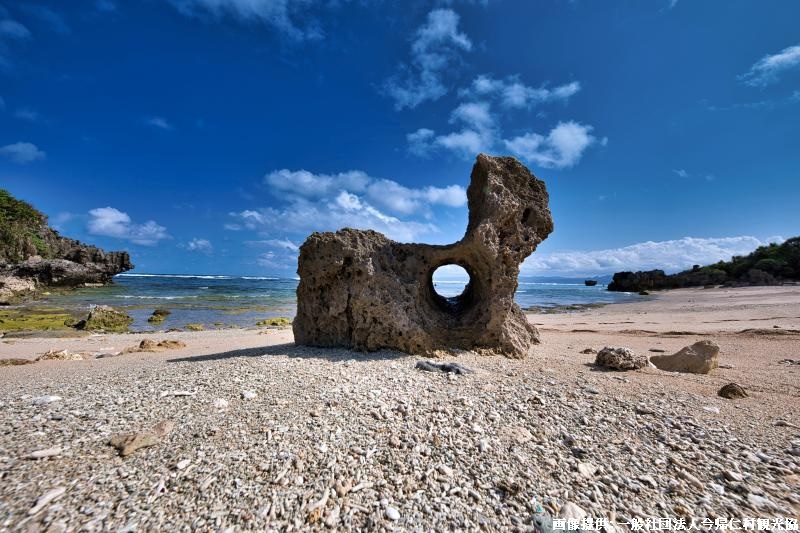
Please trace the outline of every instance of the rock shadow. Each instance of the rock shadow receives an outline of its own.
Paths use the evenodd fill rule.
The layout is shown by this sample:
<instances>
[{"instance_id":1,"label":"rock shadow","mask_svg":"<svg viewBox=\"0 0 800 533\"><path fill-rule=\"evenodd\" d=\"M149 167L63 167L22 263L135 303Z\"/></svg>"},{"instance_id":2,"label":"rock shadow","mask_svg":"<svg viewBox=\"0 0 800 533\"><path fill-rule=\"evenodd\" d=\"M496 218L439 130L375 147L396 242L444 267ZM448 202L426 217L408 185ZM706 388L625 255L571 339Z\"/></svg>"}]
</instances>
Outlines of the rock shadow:
<instances>
[{"instance_id":1,"label":"rock shadow","mask_svg":"<svg viewBox=\"0 0 800 533\"><path fill-rule=\"evenodd\" d=\"M402 352L390 350L381 350L370 352L362 352L341 348L323 348L303 346L292 343L284 343L270 346L240 349L217 353L168 359L167 363L192 362L202 362L215 361L241 357L287 356L291 358L308 359L318 359L335 362L341 362L351 360L359 362L405 359L414 357Z\"/></svg>"}]
</instances>

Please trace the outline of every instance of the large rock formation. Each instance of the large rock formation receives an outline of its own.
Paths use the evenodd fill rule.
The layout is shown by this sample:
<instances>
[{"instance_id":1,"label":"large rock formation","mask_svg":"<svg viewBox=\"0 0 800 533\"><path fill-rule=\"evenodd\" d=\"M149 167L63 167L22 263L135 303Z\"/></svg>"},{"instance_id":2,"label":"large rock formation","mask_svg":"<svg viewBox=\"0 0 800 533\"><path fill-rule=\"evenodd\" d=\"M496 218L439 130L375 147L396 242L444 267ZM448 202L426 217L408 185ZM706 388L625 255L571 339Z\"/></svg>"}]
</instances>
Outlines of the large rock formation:
<instances>
[{"instance_id":1,"label":"large rock formation","mask_svg":"<svg viewBox=\"0 0 800 533\"><path fill-rule=\"evenodd\" d=\"M97 247L83 244L76 240L64 237L48 226L46 217L30 205L11 196L7 191L0 189L0 306L35 296L38 291L54 288L73 288L87 285L109 283L114 275L134 268L127 252L105 252Z\"/></svg>"},{"instance_id":2,"label":"large rock formation","mask_svg":"<svg viewBox=\"0 0 800 533\"><path fill-rule=\"evenodd\" d=\"M752 286L779 285L783 283L800 281L800 237L793 237L780 244L771 244L759 247L753 252L745 256L735 256L729 261L723 261L707 266L694 265L692 269L669 275L662 270L632 272L628 271L615 273L608 287L610 291L638 292L643 291L717 285L734 286Z\"/></svg>"},{"instance_id":3,"label":"large rock formation","mask_svg":"<svg viewBox=\"0 0 800 533\"><path fill-rule=\"evenodd\" d=\"M474 166L468 191L469 222L465 236L457 243L446 245L407 244L394 242L378 232L345 229L332 233L314 233L302 244L298 264L299 283L297 315L292 325L297 344L327 347L341 346L359 350L396 349L413 354L431 354L437 350L458 349L488 350L517 358L525 357L533 344L538 343L538 333L514 302L520 263L551 233L553 226L545 184L515 159L480 154ZM453 298L442 297L434 290L432 275L438 267L453 264L463 267L471 279L461 295Z\"/></svg>"}]
</instances>

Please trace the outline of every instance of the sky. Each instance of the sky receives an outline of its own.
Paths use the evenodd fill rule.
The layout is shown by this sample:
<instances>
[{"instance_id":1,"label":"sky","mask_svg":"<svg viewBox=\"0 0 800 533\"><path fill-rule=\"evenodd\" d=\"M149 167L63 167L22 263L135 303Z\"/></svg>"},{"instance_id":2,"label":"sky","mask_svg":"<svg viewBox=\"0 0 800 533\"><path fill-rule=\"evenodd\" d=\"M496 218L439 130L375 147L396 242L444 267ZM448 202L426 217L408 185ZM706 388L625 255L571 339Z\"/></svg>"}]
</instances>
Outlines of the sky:
<instances>
[{"instance_id":1,"label":"sky","mask_svg":"<svg viewBox=\"0 0 800 533\"><path fill-rule=\"evenodd\" d=\"M516 156L547 184L556 230L521 267L524 275L586 276L657 267L672 271L724 259L800 233L800 2L706 1L472 0L390 2L378 0L81 0L69 2L0 0L0 186L42 210L63 234L112 250L129 250L137 272L290 276L295 274L298 247L311 232L350 227L375 229L396 240L445 244L461 239L467 224L466 189L477 153Z\"/></svg>"}]
</instances>

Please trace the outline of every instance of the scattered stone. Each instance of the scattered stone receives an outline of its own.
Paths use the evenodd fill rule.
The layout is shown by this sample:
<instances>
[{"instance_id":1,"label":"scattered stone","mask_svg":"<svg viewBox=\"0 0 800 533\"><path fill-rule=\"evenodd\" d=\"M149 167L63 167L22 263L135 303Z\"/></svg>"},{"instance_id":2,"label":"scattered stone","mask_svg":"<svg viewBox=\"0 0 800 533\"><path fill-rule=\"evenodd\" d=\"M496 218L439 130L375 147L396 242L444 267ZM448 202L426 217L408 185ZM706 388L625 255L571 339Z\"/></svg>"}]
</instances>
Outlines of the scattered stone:
<instances>
[{"instance_id":1,"label":"scattered stone","mask_svg":"<svg viewBox=\"0 0 800 533\"><path fill-rule=\"evenodd\" d=\"M467 194L469 213L468 229L463 239L451 245L404 244L393 241L376 231L345 228L336 232L314 233L301 245L298 263L297 314L292 325L296 344L326 347L339 346L368 351L389 348L415 354L429 355L437 350L461 349L504 354L509 357L524 358L539 340L538 332L514 301L519 266L553 230L545 184L514 158L479 154L473 169ZM432 276L437 268L452 264L463 266L472 280L458 297L446 298L435 292Z\"/></svg>"},{"instance_id":2,"label":"scattered stone","mask_svg":"<svg viewBox=\"0 0 800 533\"><path fill-rule=\"evenodd\" d=\"M586 348L580 351L581 354L596 354L597 352L595 349L591 348Z\"/></svg>"},{"instance_id":3,"label":"scattered stone","mask_svg":"<svg viewBox=\"0 0 800 533\"><path fill-rule=\"evenodd\" d=\"M287 317L272 317L274 318L269 318L256 321L256 326L264 327L285 328L292 326L292 320Z\"/></svg>"},{"instance_id":4,"label":"scattered stone","mask_svg":"<svg viewBox=\"0 0 800 533\"><path fill-rule=\"evenodd\" d=\"M401 516L398 510L391 506L387 506L385 510L385 514L388 519L394 521L398 521L401 517Z\"/></svg>"},{"instance_id":5,"label":"scattered stone","mask_svg":"<svg viewBox=\"0 0 800 533\"><path fill-rule=\"evenodd\" d=\"M563 505L558 514L558 518L567 519L573 519L580 520L588 516L587 512L577 505L571 502L568 502Z\"/></svg>"},{"instance_id":6,"label":"scattered stone","mask_svg":"<svg viewBox=\"0 0 800 533\"><path fill-rule=\"evenodd\" d=\"M230 403L226 400L221 398L218 398L214 400L213 404L214 408L219 409L224 409L228 408L229 404Z\"/></svg>"},{"instance_id":7,"label":"scattered stone","mask_svg":"<svg viewBox=\"0 0 800 533\"><path fill-rule=\"evenodd\" d=\"M258 394L253 391L249 390L243 390L241 393L242 398L245 400L252 400L256 398Z\"/></svg>"},{"instance_id":8,"label":"scattered stone","mask_svg":"<svg viewBox=\"0 0 800 533\"><path fill-rule=\"evenodd\" d=\"M175 340L169 340L167 339L157 342L151 339L143 339L139 344L139 345L125 349L125 353L150 352L161 352L169 350L185 348L186 344L181 341Z\"/></svg>"},{"instance_id":9,"label":"scattered stone","mask_svg":"<svg viewBox=\"0 0 800 533\"><path fill-rule=\"evenodd\" d=\"M186 330L193 331L204 331L205 329L204 325L197 323L191 323L184 326Z\"/></svg>"},{"instance_id":10,"label":"scattered stone","mask_svg":"<svg viewBox=\"0 0 800 533\"><path fill-rule=\"evenodd\" d=\"M713 406L705 406L704 405L703 410L712 413L717 414L721 413L719 407Z\"/></svg>"},{"instance_id":11,"label":"scattered stone","mask_svg":"<svg viewBox=\"0 0 800 533\"><path fill-rule=\"evenodd\" d=\"M597 355L595 361L595 365L622 371L640 369L647 366L647 357L634 353L631 349L623 347L604 347Z\"/></svg>"},{"instance_id":12,"label":"scattered stone","mask_svg":"<svg viewBox=\"0 0 800 533\"><path fill-rule=\"evenodd\" d=\"M39 497L33 507L28 512L28 516L33 516L42 510L51 503L63 495L66 491L66 487L57 487L46 492Z\"/></svg>"},{"instance_id":13,"label":"scattered stone","mask_svg":"<svg viewBox=\"0 0 800 533\"><path fill-rule=\"evenodd\" d=\"M161 399L162 398L170 396L175 397L192 396L197 394L197 391L189 391L179 390L177 391L163 391L160 395Z\"/></svg>"},{"instance_id":14,"label":"scattered stone","mask_svg":"<svg viewBox=\"0 0 800 533\"><path fill-rule=\"evenodd\" d=\"M171 313L171 311L167 309L163 308L158 308L153 311L152 315L148 319L148 323L158 324L162 323Z\"/></svg>"},{"instance_id":15,"label":"scattered stone","mask_svg":"<svg viewBox=\"0 0 800 533\"><path fill-rule=\"evenodd\" d=\"M158 423L148 432L118 434L111 437L109 444L119 450L120 456L125 457L133 453L139 449L156 445L167 435L171 432L174 427L174 423L167 420Z\"/></svg>"},{"instance_id":16,"label":"scattered stone","mask_svg":"<svg viewBox=\"0 0 800 533\"><path fill-rule=\"evenodd\" d=\"M191 460L188 459L184 459L176 464L176 469L179 470L183 470L187 468L191 463Z\"/></svg>"},{"instance_id":17,"label":"scattered stone","mask_svg":"<svg viewBox=\"0 0 800 533\"><path fill-rule=\"evenodd\" d=\"M33 364L34 362L33 360L18 358L7 358L3 359L0 359L0 367L5 366L17 366L22 365Z\"/></svg>"},{"instance_id":18,"label":"scattered stone","mask_svg":"<svg viewBox=\"0 0 800 533\"><path fill-rule=\"evenodd\" d=\"M710 340L703 340L684 348L672 355L653 356L649 359L657 368L664 371L689 373L706 374L718 366L718 362L719 346L714 342Z\"/></svg>"},{"instance_id":19,"label":"scattered stone","mask_svg":"<svg viewBox=\"0 0 800 533\"><path fill-rule=\"evenodd\" d=\"M800 359L792 359L788 358L780 361L779 360L779 364L796 365L800 365Z\"/></svg>"},{"instance_id":20,"label":"scattered stone","mask_svg":"<svg viewBox=\"0 0 800 533\"><path fill-rule=\"evenodd\" d=\"M88 331L100 331L118 333L123 333L128 332L129 327L133 322L133 318L125 313L116 310L109 306L101 305L94 307L90 312L87 318L76 325L76 328Z\"/></svg>"},{"instance_id":21,"label":"scattered stone","mask_svg":"<svg viewBox=\"0 0 800 533\"><path fill-rule=\"evenodd\" d=\"M61 396L53 395L46 395L31 399L31 403L35 405L42 405L52 403L61 400L62 398Z\"/></svg>"},{"instance_id":22,"label":"scattered stone","mask_svg":"<svg viewBox=\"0 0 800 533\"><path fill-rule=\"evenodd\" d=\"M24 456L25 459L41 459L45 458L59 456L62 452L62 448L58 446L54 446L49 448L34 451Z\"/></svg>"},{"instance_id":23,"label":"scattered stone","mask_svg":"<svg viewBox=\"0 0 800 533\"><path fill-rule=\"evenodd\" d=\"M735 383L728 383L718 390L718 396L728 399L738 399L748 397L747 392L739 385Z\"/></svg>"},{"instance_id":24,"label":"scattered stone","mask_svg":"<svg viewBox=\"0 0 800 533\"><path fill-rule=\"evenodd\" d=\"M51 350L39 356L36 361L54 360L61 361L80 361L84 360L84 356L82 354L69 352L68 350L65 349L61 350Z\"/></svg>"},{"instance_id":25,"label":"scattered stone","mask_svg":"<svg viewBox=\"0 0 800 533\"><path fill-rule=\"evenodd\" d=\"M577 470L579 474L583 477L588 479L593 477L597 471L597 467L591 463L579 462L577 466Z\"/></svg>"},{"instance_id":26,"label":"scattered stone","mask_svg":"<svg viewBox=\"0 0 800 533\"><path fill-rule=\"evenodd\" d=\"M431 372L436 372L453 373L459 375L472 374L472 370L457 363L434 363L427 361L418 361L415 367L416 369Z\"/></svg>"},{"instance_id":27,"label":"scattered stone","mask_svg":"<svg viewBox=\"0 0 800 533\"><path fill-rule=\"evenodd\" d=\"M649 350L650 352L659 353L665 353L666 351L667 350L656 348L650 348Z\"/></svg>"}]
</instances>

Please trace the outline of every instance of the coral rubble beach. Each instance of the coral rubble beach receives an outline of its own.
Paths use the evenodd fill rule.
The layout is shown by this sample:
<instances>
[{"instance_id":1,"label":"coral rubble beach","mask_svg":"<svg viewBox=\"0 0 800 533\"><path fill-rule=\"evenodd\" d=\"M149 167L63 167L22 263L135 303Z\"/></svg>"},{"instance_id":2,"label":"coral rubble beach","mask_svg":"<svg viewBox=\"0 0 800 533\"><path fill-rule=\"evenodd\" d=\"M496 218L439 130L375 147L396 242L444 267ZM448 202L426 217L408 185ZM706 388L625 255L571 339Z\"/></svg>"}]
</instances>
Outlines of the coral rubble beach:
<instances>
[{"instance_id":1,"label":"coral rubble beach","mask_svg":"<svg viewBox=\"0 0 800 533\"><path fill-rule=\"evenodd\" d=\"M442 360L470 368L472 373L425 372L414 368L420 358L390 351L365 353L294 346L291 329L246 329L137 334L99 334L78 338L19 338L0 341L0 359L35 359L50 350L107 355L142 346L114 357L38 361L33 364L0 366L0 530L170 530L182 527L220 531L300 528L480 529L546 528L548 517L608 519L624 532L629 521L650 517L717 518L786 518L800 515L800 391L800 286L716 289L679 289L646 300L564 313L527 315L540 331L542 341L525 360L462 353ZM641 355L670 354L703 339L720 346L719 367L706 374L669 373L648 367L631 371L608 371L594 366L595 353L606 346L624 346ZM743 387L747 397L725 400L717 392L731 382ZM144 343L145 338L185 343Z\"/></svg>"}]
</instances>

